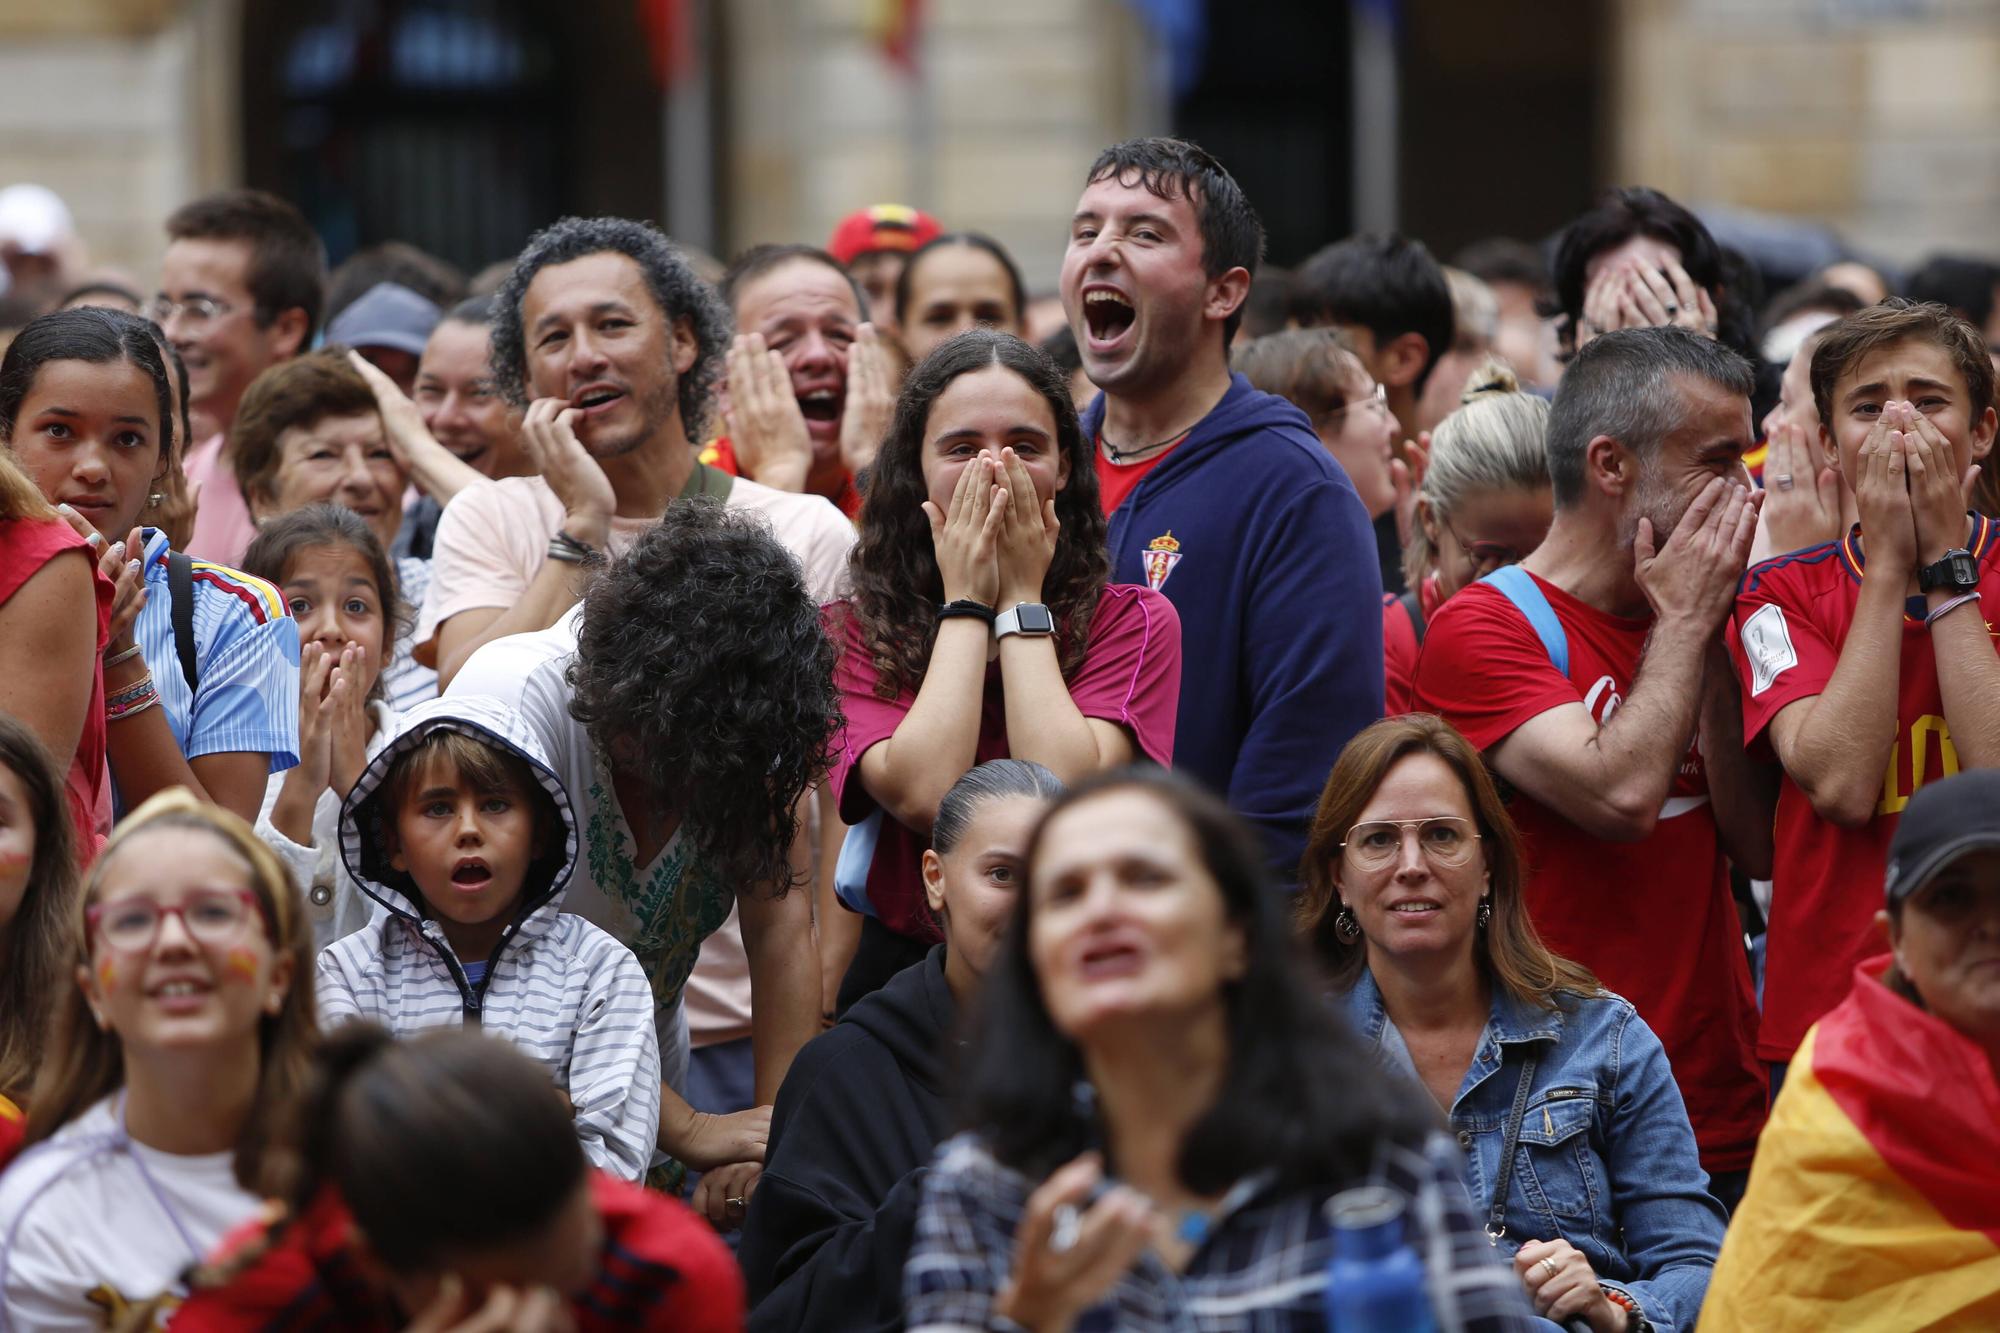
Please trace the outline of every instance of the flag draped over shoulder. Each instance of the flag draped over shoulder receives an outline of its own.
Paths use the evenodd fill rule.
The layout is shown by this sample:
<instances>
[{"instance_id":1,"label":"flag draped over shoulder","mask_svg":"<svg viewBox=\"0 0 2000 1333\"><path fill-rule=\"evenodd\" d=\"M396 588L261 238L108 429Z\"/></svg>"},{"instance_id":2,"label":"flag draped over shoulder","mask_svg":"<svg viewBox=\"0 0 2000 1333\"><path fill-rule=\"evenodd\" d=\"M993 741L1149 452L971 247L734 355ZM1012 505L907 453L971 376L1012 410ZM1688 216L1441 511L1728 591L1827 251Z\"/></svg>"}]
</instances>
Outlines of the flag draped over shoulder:
<instances>
[{"instance_id":1,"label":"flag draped over shoulder","mask_svg":"<svg viewBox=\"0 0 2000 1333\"><path fill-rule=\"evenodd\" d=\"M1733 1219L1700 1317L1703 1333L1805 1329L1989 1330L2000 1328L2000 1081L1981 1047L1881 984L1888 957L1862 964L1849 997L1811 1030L1797 1052L1762 1137L1745 1199Z\"/></svg>"}]
</instances>

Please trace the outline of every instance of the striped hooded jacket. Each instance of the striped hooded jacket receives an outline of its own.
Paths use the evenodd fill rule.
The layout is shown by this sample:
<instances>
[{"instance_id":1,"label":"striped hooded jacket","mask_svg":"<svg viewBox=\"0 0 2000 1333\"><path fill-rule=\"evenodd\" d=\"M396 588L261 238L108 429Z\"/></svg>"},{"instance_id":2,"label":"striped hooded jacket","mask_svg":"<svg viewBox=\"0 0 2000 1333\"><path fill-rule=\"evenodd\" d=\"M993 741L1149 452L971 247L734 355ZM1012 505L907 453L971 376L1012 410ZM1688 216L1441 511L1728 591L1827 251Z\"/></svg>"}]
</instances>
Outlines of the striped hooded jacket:
<instances>
[{"instance_id":1,"label":"striped hooded jacket","mask_svg":"<svg viewBox=\"0 0 2000 1333\"><path fill-rule=\"evenodd\" d=\"M651 988L634 954L616 939L579 917L557 910L578 856L576 820L567 792L544 758L533 732L495 699L455 695L420 705L403 716L396 737L375 755L347 799L341 815L341 850L347 869L375 905L367 927L332 944L319 955L316 993L323 1025L361 1017L402 1036L441 1027L476 1025L513 1042L545 1065L572 1103L583 1151L592 1165L628 1180L640 1180L652 1159L659 1123L661 1078ZM531 868L517 907L478 984L472 982L407 874L390 867L381 791L394 764L438 729L456 730L525 760L554 802L562 823L562 846Z\"/></svg>"}]
</instances>

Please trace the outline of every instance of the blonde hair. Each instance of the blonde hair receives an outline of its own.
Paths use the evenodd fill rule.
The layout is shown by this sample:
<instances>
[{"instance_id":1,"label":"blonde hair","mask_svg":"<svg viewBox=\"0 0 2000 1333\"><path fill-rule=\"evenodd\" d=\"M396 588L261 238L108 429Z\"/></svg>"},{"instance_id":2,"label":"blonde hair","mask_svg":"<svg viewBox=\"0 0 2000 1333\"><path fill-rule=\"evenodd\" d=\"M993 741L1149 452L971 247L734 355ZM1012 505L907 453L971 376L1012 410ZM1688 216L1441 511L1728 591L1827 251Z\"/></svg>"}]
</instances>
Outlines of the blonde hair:
<instances>
[{"instance_id":1,"label":"blonde hair","mask_svg":"<svg viewBox=\"0 0 2000 1333\"><path fill-rule=\"evenodd\" d=\"M1489 357L1470 374L1460 405L1433 429L1427 467L1418 493L1441 522L1459 505L1474 496L1515 490L1548 491L1551 484L1545 441L1550 408L1545 399L1523 392L1514 371L1498 357ZM1436 566L1437 550L1422 522L1412 524L1403 559L1405 583L1418 588Z\"/></svg>"},{"instance_id":2,"label":"blonde hair","mask_svg":"<svg viewBox=\"0 0 2000 1333\"><path fill-rule=\"evenodd\" d=\"M319 1034L314 997L314 941L300 895L285 865L244 820L228 810L200 801L184 788L174 788L151 797L119 824L94 863L72 918L74 964L88 967L90 956L87 912L99 898L110 865L128 844L149 833L173 828L208 832L245 863L274 955L291 959L291 981L279 1012L260 1019L258 1088L252 1112L236 1150L234 1172L242 1187L261 1196L282 1193L292 1165L276 1148L282 1121L307 1080ZM45 1139L125 1083L120 1035L96 1024L80 985L70 984L58 1005L43 1066L30 1099L29 1143Z\"/></svg>"},{"instance_id":3,"label":"blonde hair","mask_svg":"<svg viewBox=\"0 0 2000 1333\"><path fill-rule=\"evenodd\" d=\"M13 460L10 449L0 449L0 521L24 519L57 519L56 512L35 484L19 468Z\"/></svg>"}]
</instances>

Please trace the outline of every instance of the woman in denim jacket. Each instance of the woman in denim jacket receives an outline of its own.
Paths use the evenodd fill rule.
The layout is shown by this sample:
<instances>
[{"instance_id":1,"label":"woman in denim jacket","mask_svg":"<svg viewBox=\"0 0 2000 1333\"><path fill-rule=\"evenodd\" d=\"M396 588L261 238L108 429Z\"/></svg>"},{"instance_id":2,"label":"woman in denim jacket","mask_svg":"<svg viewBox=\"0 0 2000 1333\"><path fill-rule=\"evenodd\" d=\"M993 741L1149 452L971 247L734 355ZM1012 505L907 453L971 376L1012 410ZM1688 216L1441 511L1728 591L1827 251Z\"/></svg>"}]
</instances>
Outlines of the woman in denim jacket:
<instances>
[{"instance_id":1,"label":"woman in denim jacket","mask_svg":"<svg viewBox=\"0 0 2000 1333\"><path fill-rule=\"evenodd\" d=\"M1379 721L1346 746L1322 795L1302 869L1301 926L1363 1039L1387 1063L1417 1076L1448 1115L1466 1154L1469 1189L1497 1244L1508 1250L1538 1312L1559 1323L1581 1320L1597 1333L1692 1329L1724 1235L1726 1214L1707 1189L1691 1126L1660 1041L1627 1001L1604 990L1586 970L1547 951L1527 917L1519 838L1478 752L1449 724L1424 714Z\"/></svg>"}]
</instances>

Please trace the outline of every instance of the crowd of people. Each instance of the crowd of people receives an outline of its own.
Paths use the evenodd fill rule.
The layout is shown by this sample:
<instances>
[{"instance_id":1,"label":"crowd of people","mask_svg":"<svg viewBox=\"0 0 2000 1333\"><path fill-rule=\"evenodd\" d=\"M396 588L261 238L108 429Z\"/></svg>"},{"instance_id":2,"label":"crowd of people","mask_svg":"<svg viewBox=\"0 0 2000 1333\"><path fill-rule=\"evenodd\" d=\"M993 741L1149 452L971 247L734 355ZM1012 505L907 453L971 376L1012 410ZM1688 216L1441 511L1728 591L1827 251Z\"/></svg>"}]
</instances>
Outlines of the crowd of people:
<instances>
[{"instance_id":1,"label":"crowd of people","mask_svg":"<svg viewBox=\"0 0 2000 1333\"><path fill-rule=\"evenodd\" d=\"M1542 247L1494 239L1442 266L1415 237L1360 234L1276 270L1253 206L1222 164L1189 142L1144 138L1108 147L1082 175L1051 308L999 242L895 204L855 212L823 247L779 238L720 265L636 219L562 217L476 280L398 241L358 252L329 275L320 238L288 202L234 189L175 211L154 296L97 279L23 312L0 375L0 1330L1033 1330L1970 1329L2000 1327L2000 785L1997 650L1982 596L2000 590L1998 266L1942 259L1898 281L1849 261L1764 300L1754 266L1658 191L1612 190Z\"/></svg>"}]
</instances>

